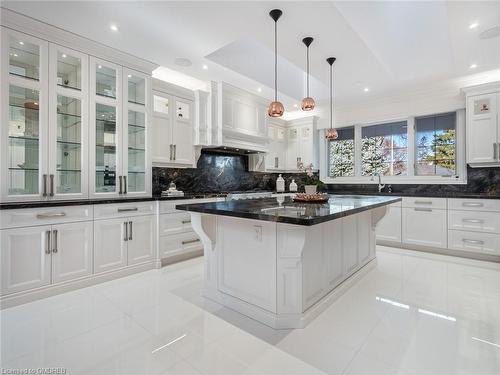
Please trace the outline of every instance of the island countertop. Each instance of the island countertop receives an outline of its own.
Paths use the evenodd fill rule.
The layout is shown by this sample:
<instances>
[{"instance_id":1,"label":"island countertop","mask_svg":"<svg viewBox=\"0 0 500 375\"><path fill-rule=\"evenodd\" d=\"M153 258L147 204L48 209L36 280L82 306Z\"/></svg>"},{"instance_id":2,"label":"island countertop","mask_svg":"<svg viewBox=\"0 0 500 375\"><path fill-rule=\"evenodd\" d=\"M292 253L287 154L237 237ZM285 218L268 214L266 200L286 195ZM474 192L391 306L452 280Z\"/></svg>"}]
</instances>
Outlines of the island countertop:
<instances>
[{"instance_id":1,"label":"island countertop","mask_svg":"<svg viewBox=\"0 0 500 375\"><path fill-rule=\"evenodd\" d=\"M176 209L200 213L228 216L309 226L336 219L361 212L401 201L401 197L393 196L389 197L385 196L339 195L330 195L329 201L324 203L309 203L295 202L289 197L265 198L250 200L236 200L220 202L185 204L176 205Z\"/></svg>"}]
</instances>

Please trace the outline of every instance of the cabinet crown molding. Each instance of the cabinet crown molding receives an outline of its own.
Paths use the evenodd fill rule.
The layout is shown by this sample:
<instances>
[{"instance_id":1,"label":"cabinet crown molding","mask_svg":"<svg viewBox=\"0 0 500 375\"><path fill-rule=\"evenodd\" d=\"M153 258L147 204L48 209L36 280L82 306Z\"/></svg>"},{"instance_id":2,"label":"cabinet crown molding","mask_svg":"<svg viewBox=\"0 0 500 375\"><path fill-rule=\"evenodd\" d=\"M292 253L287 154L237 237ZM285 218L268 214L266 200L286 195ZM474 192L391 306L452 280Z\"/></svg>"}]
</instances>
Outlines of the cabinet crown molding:
<instances>
[{"instance_id":1,"label":"cabinet crown molding","mask_svg":"<svg viewBox=\"0 0 500 375\"><path fill-rule=\"evenodd\" d=\"M465 87L461 89L462 92L466 94L466 96L472 96L480 94L485 94L489 93L500 92L500 81L496 81L494 82L489 82L489 83L470 86Z\"/></svg>"}]
</instances>

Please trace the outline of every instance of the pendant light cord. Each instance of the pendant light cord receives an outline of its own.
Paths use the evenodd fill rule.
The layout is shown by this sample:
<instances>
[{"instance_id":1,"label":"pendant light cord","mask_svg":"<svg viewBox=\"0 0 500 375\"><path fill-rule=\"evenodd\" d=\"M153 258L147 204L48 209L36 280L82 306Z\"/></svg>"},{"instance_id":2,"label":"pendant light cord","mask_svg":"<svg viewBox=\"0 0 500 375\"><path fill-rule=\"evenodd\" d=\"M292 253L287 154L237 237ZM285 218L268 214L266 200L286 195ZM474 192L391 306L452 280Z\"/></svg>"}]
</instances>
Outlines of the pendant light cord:
<instances>
[{"instance_id":1,"label":"pendant light cord","mask_svg":"<svg viewBox=\"0 0 500 375\"><path fill-rule=\"evenodd\" d=\"M333 68L331 64L330 66L330 129L334 128L333 127Z\"/></svg>"},{"instance_id":2,"label":"pendant light cord","mask_svg":"<svg viewBox=\"0 0 500 375\"><path fill-rule=\"evenodd\" d=\"M307 73L306 80L306 97L309 97L309 46L307 46L307 50L306 55L307 56L306 61L307 61L306 66Z\"/></svg>"},{"instance_id":3,"label":"pendant light cord","mask_svg":"<svg viewBox=\"0 0 500 375\"><path fill-rule=\"evenodd\" d=\"M277 21L275 21L275 35L274 40L275 64L274 68L275 72L274 77L274 82L275 90L274 101L277 101L277 92L278 88L277 81L277 73L278 75L277 68L278 63L277 61L278 57L277 56Z\"/></svg>"}]
</instances>

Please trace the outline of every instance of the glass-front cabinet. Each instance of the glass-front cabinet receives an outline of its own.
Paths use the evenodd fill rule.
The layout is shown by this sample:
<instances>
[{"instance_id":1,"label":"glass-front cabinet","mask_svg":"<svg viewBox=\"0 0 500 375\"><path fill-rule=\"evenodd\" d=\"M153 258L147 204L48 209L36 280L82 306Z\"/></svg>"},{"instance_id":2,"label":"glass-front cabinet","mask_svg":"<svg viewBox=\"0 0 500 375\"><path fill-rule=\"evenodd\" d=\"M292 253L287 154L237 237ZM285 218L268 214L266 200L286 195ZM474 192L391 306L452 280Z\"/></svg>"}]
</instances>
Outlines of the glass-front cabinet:
<instances>
[{"instance_id":1,"label":"glass-front cabinet","mask_svg":"<svg viewBox=\"0 0 500 375\"><path fill-rule=\"evenodd\" d=\"M1 80L2 99L1 108L1 192L2 200L39 200L44 195L48 194L46 182L47 178L48 157L47 153L48 127L47 115L48 105L48 77L47 73L48 53L48 42L7 29L2 27Z\"/></svg>"},{"instance_id":2,"label":"glass-front cabinet","mask_svg":"<svg viewBox=\"0 0 500 375\"><path fill-rule=\"evenodd\" d=\"M148 151L146 146L149 132L147 125L149 117L148 111L149 91L149 77L144 74L95 58L91 58L90 67L91 75L90 94L91 98L90 109L92 125L90 135L93 146L91 146L90 165L93 170L90 177L91 195L95 197L104 196L133 196L150 195L151 187L151 177Z\"/></svg>"},{"instance_id":3,"label":"glass-front cabinet","mask_svg":"<svg viewBox=\"0 0 500 375\"><path fill-rule=\"evenodd\" d=\"M1 40L1 72L0 175L1 201L76 199L92 197L151 196L151 165L148 147L149 129L150 76L69 48L2 27Z\"/></svg>"},{"instance_id":4,"label":"glass-front cabinet","mask_svg":"<svg viewBox=\"0 0 500 375\"><path fill-rule=\"evenodd\" d=\"M74 198L84 198L88 196L88 81L88 56L68 49L55 44L49 44L49 79L50 83L49 94L49 188L50 194L57 198L69 199Z\"/></svg>"}]
</instances>

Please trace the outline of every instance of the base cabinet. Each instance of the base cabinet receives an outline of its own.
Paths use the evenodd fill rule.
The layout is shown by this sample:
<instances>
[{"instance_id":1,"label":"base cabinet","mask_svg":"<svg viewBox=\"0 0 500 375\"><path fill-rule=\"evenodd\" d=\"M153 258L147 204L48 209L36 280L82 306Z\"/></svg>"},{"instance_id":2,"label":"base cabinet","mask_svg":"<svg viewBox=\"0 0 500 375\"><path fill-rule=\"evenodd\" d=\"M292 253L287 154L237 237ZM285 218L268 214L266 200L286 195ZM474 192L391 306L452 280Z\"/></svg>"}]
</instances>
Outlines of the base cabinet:
<instances>
[{"instance_id":1,"label":"base cabinet","mask_svg":"<svg viewBox=\"0 0 500 375\"><path fill-rule=\"evenodd\" d=\"M132 218L129 222L129 240L127 241L128 253L128 265L137 264L149 261L153 258L154 238L155 233L154 228L154 216L139 216Z\"/></svg>"},{"instance_id":2,"label":"base cabinet","mask_svg":"<svg viewBox=\"0 0 500 375\"><path fill-rule=\"evenodd\" d=\"M94 272L96 273L103 272L127 266L127 254L126 229L128 225L128 220L121 218L117 218L115 219L100 220L94 222Z\"/></svg>"},{"instance_id":3,"label":"base cabinet","mask_svg":"<svg viewBox=\"0 0 500 375\"><path fill-rule=\"evenodd\" d=\"M396 242L401 242L402 238L401 232L402 226L401 219L402 221L402 213L401 203L397 203L389 206L388 211L386 215L378 224L376 232L376 239L378 240Z\"/></svg>"},{"instance_id":4,"label":"base cabinet","mask_svg":"<svg viewBox=\"0 0 500 375\"><path fill-rule=\"evenodd\" d=\"M53 237L52 252L52 282L56 283L74 279L92 274L92 251L93 227L92 222L82 222L78 223L67 223L52 226Z\"/></svg>"},{"instance_id":5,"label":"base cabinet","mask_svg":"<svg viewBox=\"0 0 500 375\"><path fill-rule=\"evenodd\" d=\"M51 281L51 250L49 247L50 226L39 226L35 227L7 229L0 231L1 258L1 291L2 295L26 290L49 285Z\"/></svg>"},{"instance_id":6,"label":"base cabinet","mask_svg":"<svg viewBox=\"0 0 500 375\"><path fill-rule=\"evenodd\" d=\"M447 225L446 210L414 207L415 208L403 207L402 210L402 237L403 243L425 246L443 248L447 248Z\"/></svg>"}]
</instances>

